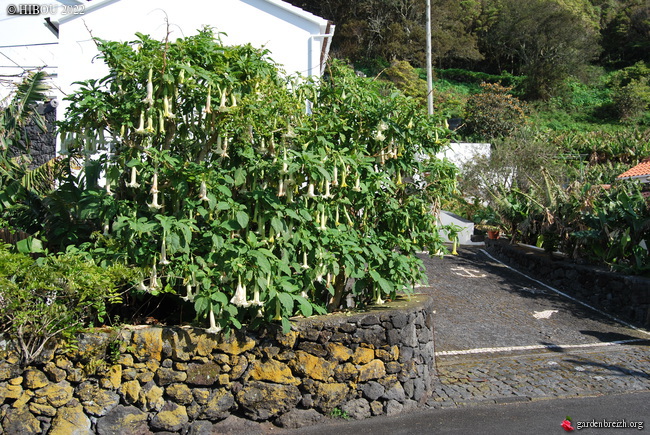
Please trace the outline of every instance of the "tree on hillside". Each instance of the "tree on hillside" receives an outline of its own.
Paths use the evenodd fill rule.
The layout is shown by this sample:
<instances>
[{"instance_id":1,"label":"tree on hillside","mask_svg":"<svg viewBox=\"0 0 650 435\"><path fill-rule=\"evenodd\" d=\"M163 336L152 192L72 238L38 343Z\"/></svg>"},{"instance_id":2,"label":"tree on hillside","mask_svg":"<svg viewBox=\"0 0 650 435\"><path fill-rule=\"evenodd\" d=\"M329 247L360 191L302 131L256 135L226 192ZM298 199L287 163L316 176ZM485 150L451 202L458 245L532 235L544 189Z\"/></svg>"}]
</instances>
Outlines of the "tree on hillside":
<instances>
[{"instance_id":1,"label":"tree on hillside","mask_svg":"<svg viewBox=\"0 0 650 435\"><path fill-rule=\"evenodd\" d=\"M325 0L318 2L311 0L290 0L290 3L332 20L337 26L332 47L335 56L357 62L365 60L382 60L388 62L405 60L417 67L424 67L426 54L425 28L426 4L425 0L393 0L389 1L373 0L352 3L340 0ZM458 61L464 64L470 61L476 61L481 59L474 30L477 26L476 21L481 13L481 2L477 0L458 2L450 0L432 0L432 52L435 62L442 67L451 66Z\"/></svg>"},{"instance_id":2,"label":"tree on hillside","mask_svg":"<svg viewBox=\"0 0 650 435\"><path fill-rule=\"evenodd\" d=\"M650 3L643 0L632 0L626 2L613 14L613 18L604 24L601 32L602 40L603 51L602 61L619 67L630 66L639 61L650 62Z\"/></svg>"},{"instance_id":3,"label":"tree on hillside","mask_svg":"<svg viewBox=\"0 0 650 435\"><path fill-rule=\"evenodd\" d=\"M565 77L581 69L597 55L597 26L592 15L586 12L578 13L575 3L572 8L559 1L535 0L523 3L516 0L503 0L494 21L481 36L480 43L483 54L489 61L491 68L497 72L507 70L512 73L526 75L525 90L528 98L549 98Z\"/></svg>"}]
</instances>

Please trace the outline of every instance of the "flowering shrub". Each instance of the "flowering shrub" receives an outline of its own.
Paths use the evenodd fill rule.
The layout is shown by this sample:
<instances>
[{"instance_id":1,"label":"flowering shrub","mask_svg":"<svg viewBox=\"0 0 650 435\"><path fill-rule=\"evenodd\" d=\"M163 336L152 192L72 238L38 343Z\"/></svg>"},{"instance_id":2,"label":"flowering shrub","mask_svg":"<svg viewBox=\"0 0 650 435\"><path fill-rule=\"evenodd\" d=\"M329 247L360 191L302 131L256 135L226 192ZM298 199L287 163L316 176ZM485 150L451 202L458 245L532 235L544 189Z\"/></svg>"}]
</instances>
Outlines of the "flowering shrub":
<instances>
[{"instance_id":1,"label":"flowering shrub","mask_svg":"<svg viewBox=\"0 0 650 435\"><path fill-rule=\"evenodd\" d=\"M28 365L37 358L52 341L61 337L73 341L75 332L93 322L103 322L107 312L107 304L120 302L120 297L117 289L129 276L131 272L125 267L118 265L106 269L96 266L93 261L78 254L49 255L35 260L24 254L10 252L5 245L0 245L0 332L8 333L15 349L21 356L21 364Z\"/></svg>"},{"instance_id":2,"label":"flowering shrub","mask_svg":"<svg viewBox=\"0 0 650 435\"><path fill-rule=\"evenodd\" d=\"M424 277L421 262L413 254L416 249L441 250L433 212L441 196L454 189L454 167L429 157L443 145L443 122L423 114L420 107L391 88L357 77L350 69L336 62L329 71L329 79L320 85L284 77L264 53L249 46L225 47L206 29L195 36L173 42L153 40L143 35L134 43L97 41L110 72L103 80L87 81L70 99L71 105L62 128L62 143L72 162L81 161L85 188L80 202L85 217L95 222L97 239L87 247L104 260L141 266L146 271L137 284L137 291L150 293L173 292L193 303L199 318L208 319L211 331L240 326L242 322L282 321L286 331L289 317L298 313L307 316L339 308L349 294L358 306L396 296L396 292L407 291ZM98 168L105 174L105 187L98 187Z\"/></svg>"}]
</instances>

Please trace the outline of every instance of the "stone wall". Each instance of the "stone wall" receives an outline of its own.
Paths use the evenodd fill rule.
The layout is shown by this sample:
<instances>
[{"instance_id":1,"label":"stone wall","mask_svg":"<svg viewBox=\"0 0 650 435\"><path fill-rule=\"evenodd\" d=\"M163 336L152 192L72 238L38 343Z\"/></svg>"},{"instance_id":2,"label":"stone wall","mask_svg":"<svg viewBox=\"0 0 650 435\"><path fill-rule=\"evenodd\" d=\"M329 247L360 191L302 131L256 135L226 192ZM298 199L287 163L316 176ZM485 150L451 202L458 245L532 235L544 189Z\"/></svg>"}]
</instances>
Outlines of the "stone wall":
<instances>
[{"instance_id":1,"label":"stone wall","mask_svg":"<svg viewBox=\"0 0 650 435\"><path fill-rule=\"evenodd\" d=\"M604 311L643 327L650 327L650 279L637 276L623 275L592 266L579 265L569 260L551 256L547 253L534 251L511 244L506 240L486 240L486 250L499 259L541 281Z\"/></svg>"},{"instance_id":2,"label":"stone wall","mask_svg":"<svg viewBox=\"0 0 650 435\"><path fill-rule=\"evenodd\" d=\"M38 104L35 108L36 112L42 116L45 123L46 131L43 131L31 118L25 127L25 132L29 140L27 144L23 143L23 147L27 149L31 160L30 169L38 167L52 159L56 156L56 143L55 136L56 109L58 105L58 100L50 100L49 102ZM10 150L10 155L14 156L22 153L22 150Z\"/></svg>"},{"instance_id":3,"label":"stone wall","mask_svg":"<svg viewBox=\"0 0 650 435\"><path fill-rule=\"evenodd\" d=\"M240 331L227 337L206 333L204 329L185 327L137 327L84 333L79 336L78 351L50 349L37 364L22 370L6 342L0 348L0 433L97 434L169 432L174 433L222 433L234 430L232 426L260 422L286 427L295 427L316 422L334 411L355 418L397 413L414 407L429 396L434 372L432 301L428 296L414 296L409 300L397 301L364 313L331 315L295 320L289 334L269 328L256 334Z\"/></svg>"}]
</instances>

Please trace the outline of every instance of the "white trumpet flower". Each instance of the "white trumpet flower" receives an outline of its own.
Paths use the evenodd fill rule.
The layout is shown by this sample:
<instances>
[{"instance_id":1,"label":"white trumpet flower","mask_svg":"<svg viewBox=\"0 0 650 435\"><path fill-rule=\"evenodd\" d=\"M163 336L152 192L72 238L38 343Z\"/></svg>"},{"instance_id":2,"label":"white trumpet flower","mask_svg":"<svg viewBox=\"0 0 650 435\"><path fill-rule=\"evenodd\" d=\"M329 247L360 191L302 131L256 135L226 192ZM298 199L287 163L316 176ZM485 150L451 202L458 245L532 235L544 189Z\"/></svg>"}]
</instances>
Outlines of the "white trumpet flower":
<instances>
[{"instance_id":1,"label":"white trumpet flower","mask_svg":"<svg viewBox=\"0 0 650 435\"><path fill-rule=\"evenodd\" d=\"M155 263L154 262L152 269L150 280L150 289L155 291L158 287L158 279L156 267Z\"/></svg>"},{"instance_id":2,"label":"white trumpet flower","mask_svg":"<svg viewBox=\"0 0 650 435\"><path fill-rule=\"evenodd\" d=\"M349 171L349 167L347 166L346 165L343 169L343 171L341 183L341 188L344 188L348 186L346 182L347 176Z\"/></svg>"},{"instance_id":3,"label":"white trumpet flower","mask_svg":"<svg viewBox=\"0 0 650 435\"><path fill-rule=\"evenodd\" d=\"M214 311L210 305L209 319L210 325L210 326L206 331L206 332L211 334L215 334L219 333L222 329L221 326L216 324L216 321Z\"/></svg>"},{"instance_id":4,"label":"white trumpet flower","mask_svg":"<svg viewBox=\"0 0 650 435\"><path fill-rule=\"evenodd\" d=\"M358 174L355 181L355 184L353 188L351 189L354 191L359 192L361 191L360 182L360 177Z\"/></svg>"},{"instance_id":5,"label":"white trumpet flower","mask_svg":"<svg viewBox=\"0 0 650 435\"><path fill-rule=\"evenodd\" d=\"M150 68L148 72L148 79L146 87L147 89L147 96L142 101L148 104L150 105L148 106L153 106L154 102L153 97L153 91L152 74L153 72L151 68Z\"/></svg>"},{"instance_id":6,"label":"white trumpet flower","mask_svg":"<svg viewBox=\"0 0 650 435\"><path fill-rule=\"evenodd\" d=\"M175 118L175 114L171 112L171 103L168 97L166 95L163 99L163 113L165 118Z\"/></svg>"},{"instance_id":7,"label":"white trumpet flower","mask_svg":"<svg viewBox=\"0 0 650 435\"><path fill-rule=\"evenodd\" d=\"M111 190L111 184L109 179L107 179L106 182L105 187L105 191L107 195L112 196L113 194L113 192Z\"/></svg>"},{"instance_id":8,"label":"white trumpet flower","mask_svg":"<svg viewBox=\"0 0 650 435\"><path fill-rule=\"evenodd\" d=\"M153 126L153 118L150 114L147 118L147 126L145 130L146 133L154 133L155 131L154 127Z\"/></svg>"},{"instance_id":9,"label":"white trumpet flower","mask_svg":"<svg viewBox=\"0 0 650 435\"><path fill-rule=\"evenodd\" d=\"M314 192L315 187L313 183L309 183L308 188L307 197L313 198L317 196Z\"/></svg>"},{"instance_id":10,"label":"white trumpet flower","mask_svg":"<svg viewBox=\"0 0 650 435\"><path fill-rule=\"evenodd\" d=\"M309 266L307 262L307 255L306 251L303 251L303 263L301 267L304 269L309 269Z\"/></svg>"},{"instance_id":11,"label":"white trumpet flower","mask_svg":"<svg viewBox=\"0 0 650 435\"><path fill-rule=\"evenodd\" d=\"M136 134L145 134L145 124L144 126L145 121L144 116L144 112L141 112L140 115L139 121L139 125L137 129L135 131Z\"/></svg>"},{"instance_id":12,"label":"white trumpet flower","mask_svg":"<svg viewBox=\"0 0 650 435\"><path fill-rule=\"evenodd\" d=\"M328 230L326 225L327 221L327 217L325 213L325 212L324 208L321 215L320 224L321 225L317 228L322 231Z\"/></svg>"},{"instance_id":13,"label":"white trumpet flower","mask_svg":"<svg viewBox=\"0 0 650 435\"><path fill-rule=\"evenodd\" d=\"M286 192L284 179L281 179L279 183L278 188L277 195L278 197L285 196Z\"/></svg>"},{"instance_id":14,"label":"white trumpet flower","mask_svg":"<svg viewBox=\"0 0 650 435\"><path fill-rule=\"evenodd\" d=\"M205 113L209 114L212 113L211 106L211 89L212 88L208 87L208 92L205 107L204 109Z\"/></svg>"},{"instance_id":15,"label":"white trumpet flower","mask_svg":"<svg viewBox=\"0 0 650 435\"><path fill-rule=\"evenodd\" d=\"M167 265L172 264L170 263L172 262L167 259L166 246L166 242L164 238L163 239L161 246L161 257L159 261L159 264L164 266Z\"/></svg>"},{"instance_id":16,"label":"white trumpet flower","mask_svg":"<svg viewBox=\"0 0 650 435\"><path fill-rule=\"evenodd\" d=\"M254 291L254 293L253 300L249 302L251 303L249 304L260 307L264 304L260 300L260 296L259 289L256 287Z\"/></svg>"},{"instance_id":17,"label":"white trumpet flower","mask_svg":"<svg viewBox=\"0 0 650 435\"><path fill-rule=\"evenodd\" d=\"M159 192L158 187L158 176L157 172L154 172L152 182L152 187L150 192L153 193L157 193Z\"/></svg>"},{"instance_id":18,"label":"white trumpet flower","mask_svg":"<svg viewBox=\"0 0 650 435\"><path fill-rule=\"evenodd\" d=\"M137 188L141 186L138 182L137 184L137 170L135 166L131 168L131 171L130 182L126 183L126 186L128 187Z\"/></svg>"},{"instance_id":19,"label":"white trumpet flower","mask_svg":"<svg viewBox=\"0 0 650 435\"><path fill-rule=\"evenodd\" d=\"M158 185L158 177L157 172L154 172L153 179L152 187L150 191L152 194L152 203L147 205L149 206L149 207L154 209L158 209L163 208L161 207L163 206L158 203L158 192L159 194Z\"/></svg>"},{"instance_id":20,"label":"white trumpet flower","mask_svg":"<svg viewBox=\"0 0 650 435\"><path fill-rule=\"evenodd\" d=\"M325 184L325 192L323 196L323 198L329 199L327 198L332 198L333 196L330 192L330 185L331 185L330 181L326 181Z\"/></svg>"},{"instance_id":21,"label":"white trumpet flower","mask_svg":"<svg viewBox=\"0 0 650 435\"><path fill-rule=\"evenodd\" d=\"M159 115L158 124L159 132L160 134L164 134L166 133L164 123L165 123L164 118L163 112L161 111L159 111Z\"/></svg>"},{"instance_id":22,"label":"white trumpet flower","mask_svg":"<svg viewBox=\"0 0 650 435\"><path fill-rule=\"evenodd\" d=\"M194 295L192 292L192 286L189 282L186 286L186 296L180 298L187 302L188 301L193 302L194 300Z\"/></svg>"},{"instance_id":23,"label":"white trumpet flower","mask_svg":"<svg viewBox=\"0 0 650 435\"><path fill-rule=\"evenodd\" d=\"M246 286L242 284L241 280L241 276L239 274L238 279L238 284L236 289L235 294L230 301L233 305L241 307L247 307L251 304L246 300Z\"/></svg>"},{"instance_id":24,"label":"white trumpet flower","mask_svg":"<svg viewBox=\"0 0 650 435\"><path fill-rule=\"evenodd\" d=\"M158 203L158 193L157 191L153 193L152 199L152 203L148 204L149 207L153 209L157 209L157 210L162 208L162 205Z\"/></svg>"},{"instance_id":25,"label":"white trumpet flower","mask_svg":"<svg viewBox=\"0 0 650 435\"><path fill-rule=\"evenodd\" d=\"M221 93L221 99L220 104L218 109L220 112L224 112L228 110L228 108L226 105L227 90L225 88Z\"/></svg>"},{"instance_id":26,"label":"white trumpet flower","mask_svg":"<svg viewBox=\"0 0 650 435\"><path fill-rule=\"evenodd\" d=\"M199 196L199 200L202 201L209 201L209 199L207 196L207 186L205 182L206 181L202 181L200 187Z\"/></svg>"},{"instance_id":27,"label":"white trumpet flower","mask_svg":"<svg viewBox=\"0 0 650 435\"><path fill-rule=\"evenodd\" d=\"M228 143L228 139L229 138L225 137L223 139L223 148L220 153L217 153L222 157L229 157L227 153Z\"/></svg>"}]
</instances>

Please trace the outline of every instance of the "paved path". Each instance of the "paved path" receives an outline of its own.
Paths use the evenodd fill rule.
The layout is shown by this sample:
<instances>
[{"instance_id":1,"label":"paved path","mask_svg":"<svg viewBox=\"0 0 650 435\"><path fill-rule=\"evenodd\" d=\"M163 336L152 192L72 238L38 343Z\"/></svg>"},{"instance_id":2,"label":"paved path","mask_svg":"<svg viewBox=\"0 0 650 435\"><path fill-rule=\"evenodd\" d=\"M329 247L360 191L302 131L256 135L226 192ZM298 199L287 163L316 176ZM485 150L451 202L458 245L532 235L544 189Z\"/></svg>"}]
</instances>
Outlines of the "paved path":
<instances>
[{"instance_id":1,"label":"paved path","mask_svg":"<svg viewBox=\"0 0 650 435\"><path fill-rule=\"evenodd\" d=\"M436 301L435 330L438 378L434 393L427 405L435 408L452 407L482 403L503 403L564 397L583 396L650 390L650 333L620 322L604 313L597 311L505 266L478 247L459 250L459 255L424 259L430 284L418 290L432 294Z\"/></svg>"},{"instance_id":2,"label":"paved path","mask_svg":"<svg viewBox=\"0 0 650 435\"><path fill-rule=\"evenodd\" d=\"M648 418L648 407L650 403L650 392L633 393L595 397L583 397L509 404L505 405L494 404L470 407L429 410L420 410L390 417L384 416L355 421L333 420L323 424L286 431L269 431L266 435L326 435L337 434L341 435L354 434L390 435L435 434L478 434L485 435L524 434L558 434L566 433L561 427L562 422L568 415L572 420L572 424L578 434L630 434L647 433L650 422ZM641 414L638 410L645 410L645 414ZM591 423L595 428L588 427Z\"/></svg>"},{"instance_id":3,"label":"paved path","mask_svg":"<svg viewBox=\"0 0 650 435\"><path fill-rule=\"evenodd\" d=\"M431 398L416 411L391 417L375 417L361 421L331 420L315 426L285 431L275 428L268 433L305 434L355 433L398 434L425 433L564 433L559 424L569 414L575 420L642 421L647 431L650 420L650 334L600 312L506 266L477 247L459 249L459 255L440 258L423 257L429 280L428 285L418 288L418 292L431 294L435 300L435 327L437 378ZM637 433L638 429L585 429L580 433Z\"/></svg>"}]
</instances>

